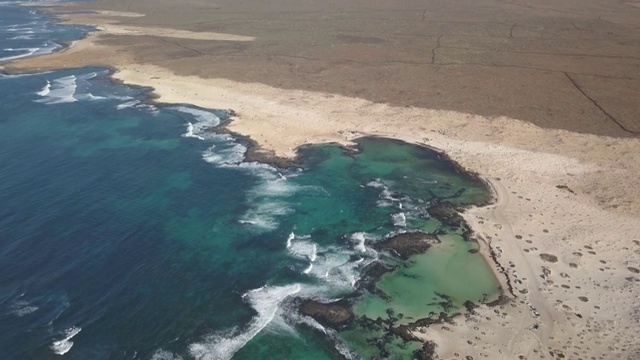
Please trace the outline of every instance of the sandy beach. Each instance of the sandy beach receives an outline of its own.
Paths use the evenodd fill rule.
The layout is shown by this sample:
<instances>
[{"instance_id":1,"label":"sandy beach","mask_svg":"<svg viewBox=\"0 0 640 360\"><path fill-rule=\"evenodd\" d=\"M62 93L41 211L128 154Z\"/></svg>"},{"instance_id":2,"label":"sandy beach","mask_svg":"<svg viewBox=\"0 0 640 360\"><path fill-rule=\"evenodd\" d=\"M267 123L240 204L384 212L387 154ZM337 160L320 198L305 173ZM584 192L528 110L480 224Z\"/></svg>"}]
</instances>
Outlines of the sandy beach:
<instances>
[{"instance_id":1,"label":"sandy beach","mask_svg":"<svg viewBox=\"0 0 640 360\"><path fill-rule=\"evenodd\" d=\"M489 183L497 200L492 205L467 210L463 215L483 245L483 252L505 288L512 288L511 300L496 307L480 306L473 314L456 318L455 325L440 325L417 331L418 336L437 343L437 354L444 359L640 359L640 346L636 334L640 332L640 201L640 145L638 121L638 37L631 36L627 47L619 44L619 54L612 50L614 43L607 43L614 59L593 57L554 62L541 76L544 86L530 74L512 81L530 84L529 89L511 99L501 98L502 90L489 90L485 98L477 94L475 88L464 94L451 92L453 84L442 86L447 98L441 106L433 98L423 103L416 97L398 95L392 99L382 88L361 93L348 86L331 91L314 76L311 85L294 85L298 77L274 70L271 82L264 81L265 73L247 67L261 59L244 61L245 73L241 75L219 71L231 58L220 59L220 63L209 68L200 66L207 53L204 49L229 51L272 35L249 28L237 33L231 25L207 31L196 26L165 27L160 20L130 24L131 19L157 18L143 8L128 9L117 1L82 5L90 9L104 8L97 14L62 14L69 22L96 25L100 30L59 53L5 64L5 70L14 72L94 65L115 68L114 78L128 84L152 87L158 103L187 103L205 108L232 109L236 114L227 129L252 139L267 156L296 157L296 149L306 144L333 142L345 144L361 136L384 136L439 149L465 168L477 173ZM552 93L531 95L533 103L550 101L546 110L524 109L519 119L517 106L525 107L528 94L556 87L561 80L568 97ZM329 77L338 77L340 73L320 69L308 55L285 67L313 69L330 72ZM366 52L379 45L371 38L369 46L349 55L358 59L373 56ZM381 69L380 87L402 91ZM606 95L595 86L588 88L593 97L579 86L596 82L613 89ZM637 26L637 20L622 15L616 26ZM565 68L576 65L593 72L577 75ZM498 73L482 72L472 81L479 82ZM167 45L163 49L167 60L158 60L162 53L155 49L159 41ZM468 68L456 68L458 78L468 76ZM510 32L533 31L531 23L520 30L515 25ZM574 28L592 22L576 17ZM450 39L450 53L463 37ZM556 112L549 121L538 119L548 112ZM478 56L486 60L491 52L484 48ZM617 62L619 68L606 67L609 60ZM534 67L551 60L537 59ZM551 11L542 6L530 11ZM366 79L365 84L376 84L376 79ZM144 40L147 52L139 51ZM639 13L634 4L628 11ZM387 55L377 51L378 60ZM505 110L498 114L501 100ZM313 46L304 50L313 54ZM152 52L155 60L147 61Z\"/></svg>"}]
</instances>

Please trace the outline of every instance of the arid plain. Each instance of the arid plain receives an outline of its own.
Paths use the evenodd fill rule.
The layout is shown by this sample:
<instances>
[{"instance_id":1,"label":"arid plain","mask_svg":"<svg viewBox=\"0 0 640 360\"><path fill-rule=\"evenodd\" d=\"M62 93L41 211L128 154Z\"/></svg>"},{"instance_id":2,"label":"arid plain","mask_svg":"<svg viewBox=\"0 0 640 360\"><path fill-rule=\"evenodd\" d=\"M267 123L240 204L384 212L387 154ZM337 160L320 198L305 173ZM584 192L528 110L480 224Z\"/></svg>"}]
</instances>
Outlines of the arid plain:
<instances>
[{"instance_id":1,"label":"arid plain","mask_svg":"<svg viewBox=\"0 0 640 360\"><path fill-rule=\"evenodd\" d=\"M353 0L318 2L306 0L264 1L103 1L50 8L69 22L94 25L101 29L57 54L5 64L7 71L39 71L55 68L100 65L115 68L114 77L127 83L153 87L160 102L187 103L210 108L229 108L238 113L228 129L253 139L263 153L283 157L295 156L295 149L303 144L330 141L345 143L356 137L370 135L392 137L441 149L467 169L477 172L490 183L497 198L494 205L468 210L464 215L483 244L491 264L513 300L499 307L480 307L473 316L457 318L455 326L434 326L419 332L420 336L436 342L439 358L536 359L640 359L640 209L640 2L572 1L359 1Z\"/></svg>"}]
</instances>

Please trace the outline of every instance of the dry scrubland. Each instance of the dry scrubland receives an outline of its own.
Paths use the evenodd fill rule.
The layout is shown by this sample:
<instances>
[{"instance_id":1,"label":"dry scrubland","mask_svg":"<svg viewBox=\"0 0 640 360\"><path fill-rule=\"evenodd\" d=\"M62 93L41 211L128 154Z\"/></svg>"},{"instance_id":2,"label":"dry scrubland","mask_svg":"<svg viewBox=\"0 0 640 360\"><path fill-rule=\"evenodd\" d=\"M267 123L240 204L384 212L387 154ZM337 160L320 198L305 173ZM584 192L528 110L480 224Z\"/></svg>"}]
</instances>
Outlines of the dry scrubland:
<instances>
[{"instance_id":1,"label":"dry scrubland","mask_svg":"<svg viewBox=\"0 0 640 360\"><path fill-rule=\"evenodd\" d=\"M455 325L442 325L419 331L419 336L436 341L440 358L507 359L640 359L640 273L640 140L640 2L571 1L329 1L150 1L106 1L54 9L71 22L97 25L101 30L62 53L6 65L8 71L29 71L89 65L107 65L118 70L114 77L132 84L152 86L162 102L190 103L205 107L235 109L237 116L228 128L254 139L265 154L290 157L301 144L328 141L345 142L362 135L388 136L441 149L466 168L478 172L490 182L497 199L494 205L468 210L464 216L475 231L511 300L498 307L481 307L469 316L457 318ZM72 13L80 8L101 11L96 14Z\"/></svg>"}]
</instances>

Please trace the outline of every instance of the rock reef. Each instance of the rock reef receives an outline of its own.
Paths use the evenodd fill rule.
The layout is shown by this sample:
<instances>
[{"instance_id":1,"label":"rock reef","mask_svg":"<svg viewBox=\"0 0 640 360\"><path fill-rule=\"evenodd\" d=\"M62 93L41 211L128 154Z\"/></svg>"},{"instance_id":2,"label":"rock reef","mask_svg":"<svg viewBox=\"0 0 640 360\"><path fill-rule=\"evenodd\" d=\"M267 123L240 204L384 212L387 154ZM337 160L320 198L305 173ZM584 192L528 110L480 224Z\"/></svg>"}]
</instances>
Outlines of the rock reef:
<instances>
[{"instance_id":1,"label":"rock reef","mask_svg":"<svg viewBox=\"0 0 640 360\"><path fill-rule=\"evenodd\" d=\"M421 232L411 232L407 233L403 233L391 236L384 240L373 245L372 247L377 250L384 250L391 251L395 253L404 260L406 260L410 257L417 254L423 253L428 250L431 246L440 242L435 236Z\"/></svg>"},{"instance_id":2,"label":"rock reef","mask_svg":"<svg viewBox=\"0 0 640 360\"><path fill-rule=\"evenodd\" d=\"M324 326L335 328L339 328L349 324L353 321L354 315L349 304L345 301L339 301L331 303L325 303L315 300L303 300L299 307L299 310L301 314L312 317L314 319Z\"/></svg>"}]
</instances>

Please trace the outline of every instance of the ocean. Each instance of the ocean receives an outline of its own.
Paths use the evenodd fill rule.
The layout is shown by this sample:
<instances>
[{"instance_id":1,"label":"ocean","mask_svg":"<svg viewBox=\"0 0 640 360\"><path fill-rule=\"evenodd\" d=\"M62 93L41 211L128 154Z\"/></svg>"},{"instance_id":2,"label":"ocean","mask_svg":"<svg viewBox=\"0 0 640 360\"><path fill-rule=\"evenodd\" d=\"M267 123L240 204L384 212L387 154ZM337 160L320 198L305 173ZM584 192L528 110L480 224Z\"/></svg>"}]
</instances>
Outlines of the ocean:
<instances>
[{"instance_id":1,"label":"ocean","mask_svg":"<svg viewBox=\"0 0 640 360\"><path fill-rule=\"evenodd\" d=\"M432 150L390 139L362 138L349 150L332 143L301 148L299 157L288 169L244 159L250 142L217 130L231 119L228 110L203 109L185 104L150 104L147 89L116 84L109 79L110 69L83 68L33 74L0 75L0 359L307 359L375 358L411 359L422 344L389 334L387 324L406 324L432 314L464 312L464 301L482 302L496 298L500 287L463 226L430 209L442 203L455 207L487 203L492 197L484 183ZM91 27L59 26L49 15L14 3L0 2L0 61L49 53L90 31ZM334 328L299 311L301 300L347 301L354 320ZM404 258L377 246L400 233L426 233L439 240L425 252ZM372 286L361 286L374 264L385 264L388 270L376 276Z\"/></svg>"}]
</instances>

